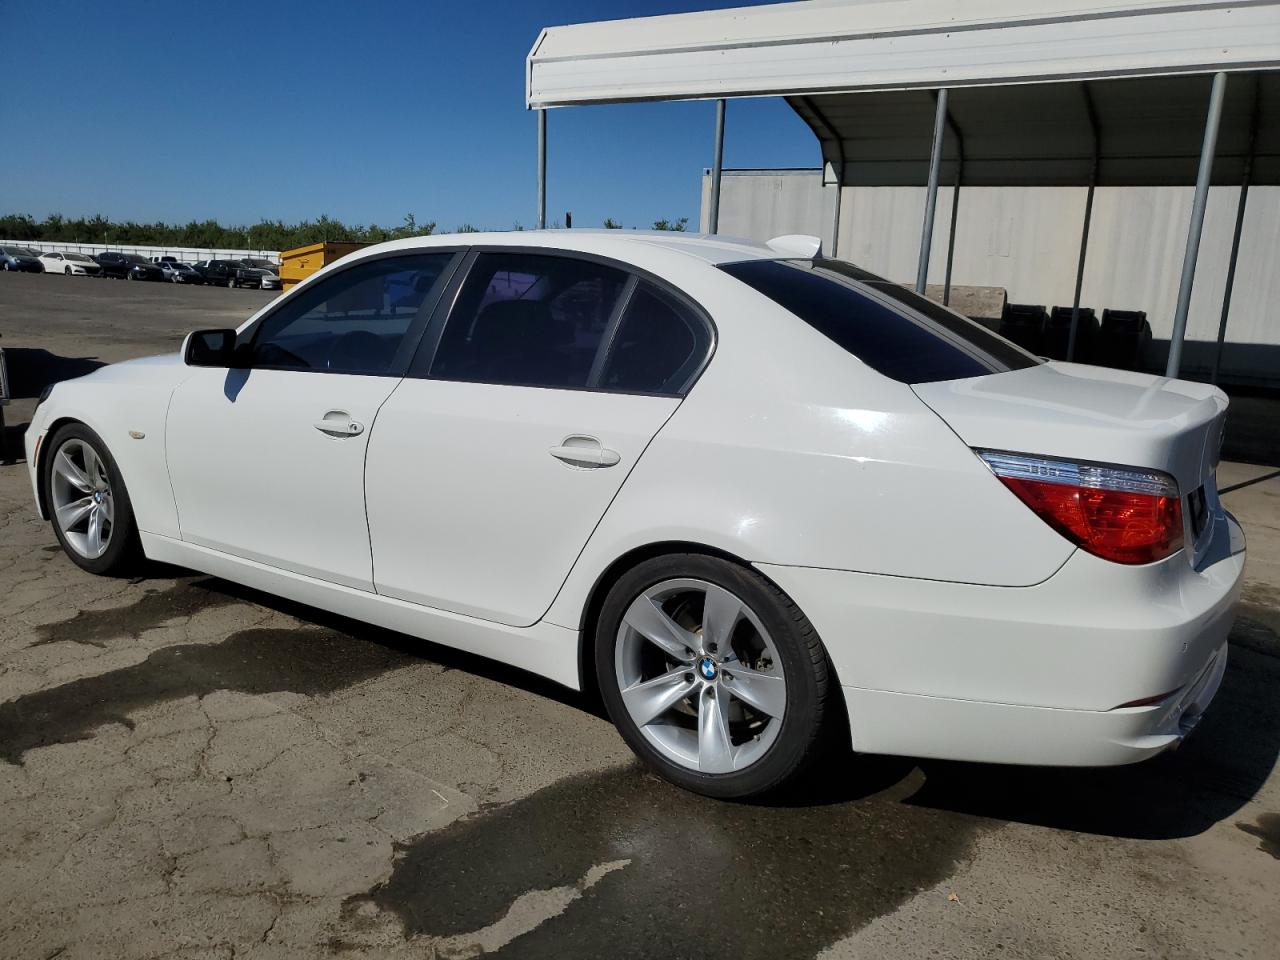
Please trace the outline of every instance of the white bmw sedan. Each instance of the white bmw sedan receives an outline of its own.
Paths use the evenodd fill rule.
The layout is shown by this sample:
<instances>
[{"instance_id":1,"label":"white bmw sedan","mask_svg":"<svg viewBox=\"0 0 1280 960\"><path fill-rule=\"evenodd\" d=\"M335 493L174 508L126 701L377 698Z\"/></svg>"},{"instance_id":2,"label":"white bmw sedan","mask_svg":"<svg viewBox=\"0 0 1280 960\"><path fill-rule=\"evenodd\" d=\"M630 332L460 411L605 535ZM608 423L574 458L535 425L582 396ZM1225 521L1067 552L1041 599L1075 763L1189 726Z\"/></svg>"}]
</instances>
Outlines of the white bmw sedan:
<instances>
[{"instance_id":1,"label":"white bmw sedan","mask_svg":"<svg viewBox=\"0 0 1280 960\"><path fill-rule=\"evenodd\" d=\"M323 269L236 329L193 332L180 354L116 364L51 389L25 435L35 499L70 558L91 573L116 574L143 557L196 569L284 597L506 662L574 688L596 687L623 736L639 756L677 784L718 797L769 792L810 765L833 729L857 751L1023 764L1108 765L1142 760L1180 742L1218 690L1246 555L1241 530L1219 501L1214 479L1227 399L1213 386L1037 359L971 321L791 237L763 244L673 234L561 231L415 238L372 247Z\"/></svg>"}]
</instances>

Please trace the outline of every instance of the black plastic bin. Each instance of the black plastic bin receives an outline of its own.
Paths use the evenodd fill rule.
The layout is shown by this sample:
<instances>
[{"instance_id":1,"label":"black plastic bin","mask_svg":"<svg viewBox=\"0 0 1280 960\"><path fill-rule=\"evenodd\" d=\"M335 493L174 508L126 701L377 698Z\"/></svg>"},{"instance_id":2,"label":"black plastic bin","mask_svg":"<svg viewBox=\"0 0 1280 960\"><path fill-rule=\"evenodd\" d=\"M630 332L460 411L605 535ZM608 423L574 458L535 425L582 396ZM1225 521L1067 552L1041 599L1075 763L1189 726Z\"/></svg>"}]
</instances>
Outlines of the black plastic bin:
<instances>
[{"instance_id":1,"label":"black plastic bin","mask_svg":"<svg viewBox=\"0 0 1280 960\"><path fill-rule=\"evenodd\" d=\"M1070 338L1072 307L1055 306L1051 310L1044 329L1043 356L1057 360L1066 360ZM1078 313L1077 334L1073 362L1092 363L1094 346L1100 326L1094 309L1081 307Z\"/></svg>"},{"instance_id":2,"label":"black plastic bin","mask_svg":"<svg viewBox=\"0 0 1280 960\"><path fill-rule=\"evenodd\" d=\"M999 334L1038 356L1043 355L1044 337L1044 330L1048 315L1043 305L1014 304L1006 302L1000 322Z\"/></svg>"},{"instance_id":3,"label":"black plastic bin","mask_svg":"<svg viewBox=\"0 0 1280 960\"><path fill-rule=\"evenodd\" d=\"M1094 363L1115 368L1135 371L1141 369L1144 347L1152 339L1151 330L1145 311L1104 309L1099 334L1095 342Z\"/></svg>"}]
</instances>

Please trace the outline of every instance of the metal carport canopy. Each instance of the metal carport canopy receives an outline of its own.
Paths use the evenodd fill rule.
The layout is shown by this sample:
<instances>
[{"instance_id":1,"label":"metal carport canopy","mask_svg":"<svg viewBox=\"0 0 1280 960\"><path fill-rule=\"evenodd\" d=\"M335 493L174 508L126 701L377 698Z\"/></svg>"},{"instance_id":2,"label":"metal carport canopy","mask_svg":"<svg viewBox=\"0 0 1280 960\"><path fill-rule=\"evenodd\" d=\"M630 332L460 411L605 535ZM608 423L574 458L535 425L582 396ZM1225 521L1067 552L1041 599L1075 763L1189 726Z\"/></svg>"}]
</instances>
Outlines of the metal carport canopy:
<instances>
[{"instance_id":1,"label":"metal carport canopy","mask_svg":"<svg viewBox=\"0 0 1280 960\"><path fill-rule=\"evenodd\" d=\"M1280 0L1183 0L985 0L981 4L943 0L816 0L802 2L544 28L527 58L526 97L529 108L660 100L784 96L813 129L843 183L870 185L920 184L927 175L936 88L951 92L942 179L949 184L962 137L966 185L1083 185L1089 182L1095 145L1099 152L1097 185L1194 183L1202 137L1209 73L1280 70ZM1280 74L1270 73L1231 85L1224 107L1214 182L1239 183L1252 117L1258 118L1253 183L1280 183ZM1091 106L1076 82L1129 79L1129 83L1089 83Z\"/></svg>"}]
</instances>

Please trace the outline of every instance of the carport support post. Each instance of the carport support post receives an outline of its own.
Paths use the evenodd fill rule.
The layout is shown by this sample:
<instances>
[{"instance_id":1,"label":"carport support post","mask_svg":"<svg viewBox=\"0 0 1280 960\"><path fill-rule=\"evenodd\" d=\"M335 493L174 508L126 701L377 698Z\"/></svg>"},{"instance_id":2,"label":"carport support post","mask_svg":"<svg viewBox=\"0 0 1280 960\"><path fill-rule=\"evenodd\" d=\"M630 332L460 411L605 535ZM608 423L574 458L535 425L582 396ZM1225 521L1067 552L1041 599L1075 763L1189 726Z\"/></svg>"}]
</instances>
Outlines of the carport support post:
<instances>
[{"instance_id":1,"label":"carport support post","mask_svg":"<svg viewBox=\"0 0 1280 960\"><path fill-rule=\"evenodd\" d=\"M1219 72L1214 75L1204 135L1190 223L1165 375L1171 378L1178 377L1201 235L1226 84L1226 72Z\"/></svg>"},{"instance_id":2,"label":"carport support post","mask_svg":"<svg viewBox=\"0 0 1280 960\"><path fill-rule=\"evenodd\" d=\"M925 294L936 205L943 140L947 110L947 87L938 90L929 174L915 290L920 295Z\"/></svg>"},{"instance_id":3,"label":"carport support post","mask_svg":"<svg viewBox=\"0 0 1280 960\"><path fill-rule=\"evenodd\" d=\"M1066 360L1070 361L1074 360L1078 332L1079 312L1086 258L1095 188L1096 170L1095 164L1095 173L1091 177L1087 192L1073 300Z\"/></svg>"},{"instance_id":4,"label":"carport support post","mask_svg":"<svg viewBox=\"0 0 1280 960\"><path fill-rule=\"evenodd\" d=\"M537 229L545 229L546 223L546 109L538 109L538 204Z\"/></svg>"},{"instance_id":5,"label":"carport support post","mask_svg":"<svg viewBox=\"0 0 1280 960\"><path fill-rule=\"evenodd\" d=\"M1255 76L1253 108L1250 123L1248 148L1244 160L1237 212L1226 280L1215 352L1211 373L1210 382L1216 384L1219 376L1240 245L1246 209L1257 132L1259 99L1258 81Z\"/></svg>"},{"instance_id":6,"label":"carport support post","mask_svg":"<svg viewBox=\"0 0 1280 960\"><path fill-rule=\"evenodd\" d=\"M943 292L943 306L949 305L950 300L952 276L958 213L958 205L961 183L961 172L963 164L962 159L958 164L955 184L953 190L946 263Z\"/></svg>"},{"instance_id":7,"label":"carport support post","mask_svg":"<svg viewBox=\"0 0 1280 960\"><path fill-rule=\"evenodd\" d=\"M708 223L708 232L713 235L718 233L723 155L723 144L726 104L726 100L722 98L716 101L716 112L713 162Z\"/></svg>"}]
</instances>

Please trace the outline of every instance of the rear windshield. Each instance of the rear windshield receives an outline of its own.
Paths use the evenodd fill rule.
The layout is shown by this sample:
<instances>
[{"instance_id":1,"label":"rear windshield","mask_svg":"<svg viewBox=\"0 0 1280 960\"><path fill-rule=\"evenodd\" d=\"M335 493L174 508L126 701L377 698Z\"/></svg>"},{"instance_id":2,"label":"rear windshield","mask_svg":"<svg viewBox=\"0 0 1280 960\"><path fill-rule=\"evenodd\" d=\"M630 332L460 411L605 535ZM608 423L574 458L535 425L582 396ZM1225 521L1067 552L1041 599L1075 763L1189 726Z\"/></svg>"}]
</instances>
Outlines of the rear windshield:
<instances>
[{"instance_id":1,"label":"rear windshield","mask_svg":"<svg viewBox=\"0 0 1280 960\"><path fill-rule=\"evenodd\" d=\"M909 290L839 260L817 259L813 260L756 260L722 264L720 268L790 311L881 374L908 384L968 378L1033 366L1041 361L976 323Z\"/></svg>"}]
</instances>

